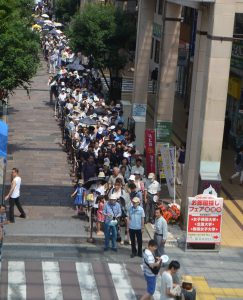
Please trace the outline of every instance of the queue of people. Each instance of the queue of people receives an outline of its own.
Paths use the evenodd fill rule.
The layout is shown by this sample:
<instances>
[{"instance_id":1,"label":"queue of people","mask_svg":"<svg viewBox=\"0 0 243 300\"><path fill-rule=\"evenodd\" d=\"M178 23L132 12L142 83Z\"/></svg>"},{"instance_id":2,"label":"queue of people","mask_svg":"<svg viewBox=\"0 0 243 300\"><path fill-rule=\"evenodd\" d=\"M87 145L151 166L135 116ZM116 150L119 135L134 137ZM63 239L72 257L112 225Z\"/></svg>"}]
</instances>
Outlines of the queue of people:
<instances>
[{"instance_id":1,"label":"queue of people","mask_svg":"<svg viewBox=\"0 0 243 300\"><path fill-rule=\"evenodd\" d=\"M123 113L122 103L107 102L104 98L99 72L94 68L91 60L79 53L75 54L69 46L67 37L61 32L57 34L52 34L50 26L50 32L42 35L42 42L43 54L48 63L48 71L51 75L48 82L50 89L50 103L55 103L55 116L59 122L62 132L63 146L72 164L72 176L74 176L75 188L72 195L77 216L84 214L88 215L88 210L92 210L96 226L96 235L104 235L104 251L118 251L117 242L122 245L126 242L131 245L131 258L137 256L143 258L143 264L144 276L147 283L147 292L141 299L152 299L155 290L156 278L163 263L162 259L168 232L167 224L158 205L160 196L161 187L154 173L146 175L143 163L143 156L136 150L136 138L134 133L126 128ZM173 283L172 276L181 267L177 261L172 261L161 277L161 299L173 299L179 292ZM143 252L143 231L146 223L154 224L154 239L149 241L147 248Z\"/></svg>"}]
</instances>

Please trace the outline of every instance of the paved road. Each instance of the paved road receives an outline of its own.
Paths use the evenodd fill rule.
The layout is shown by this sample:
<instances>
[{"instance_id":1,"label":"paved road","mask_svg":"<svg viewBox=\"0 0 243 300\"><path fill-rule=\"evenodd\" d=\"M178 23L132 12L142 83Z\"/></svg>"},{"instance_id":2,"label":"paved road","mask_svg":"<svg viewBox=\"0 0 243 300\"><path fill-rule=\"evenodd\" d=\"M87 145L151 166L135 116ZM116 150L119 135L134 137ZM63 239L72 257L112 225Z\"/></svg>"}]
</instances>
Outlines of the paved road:
<instances>
[{"instance_id":1,"label":"paved road","mask_svg":"<svg viewBox=\"0 0 243 300\"><path fill-rule=\"evenodd\" d=\"M39 247L29 246L29 249L25 247L20 247L18 252L14 251L13 246L8 249L2 263L2 274L0 288L0 299L13 300L44 300L78 300L82 299L105 300L132 300L139 299L144 292L145 286L141 268L141 259L137 258L133 259L127 258L125 264L124 257L128 257L129 250L125 249L119 254L111 252L103 254L102 248L98 248L94 246L72 247ZM27 253L31 253L28 259L26 256Z\"/></svg>"},{"instance_id":2,"label":"paved road","mask_svg":"<svg viewBox=\"0 0 243 300\"><path fill-rule=\"evenodd\" d=\"M69 173L70 166L68 165L66 153L62 151L61 142L61 134L60 129L54 117L53 109L49 103L49 95L47 83L48 79L48 75L46 72L46 63L42 61L42 64L39 69L37 74L33 79L29 99L25 91L18 89L10 100L9 119L8 117L9 129L8 160L7 171L7 180L9 180L11 168L16 167L20 169L23 184L21 200L24 204L39 205L67 205L70 200L71 187Z\"/></svg>"},{"instance_id":3,"label":"paved road","mask_svg":"<svg viewBox=\"0 0 243 300\"><path fill-rule=\"evenodd\" d=\"M94 245L83 243L79 245L27 245L13 244L4 246L2 266L2 275L0 287L0 299L9 300L23 300L28 299L37 300L70 300L75 299L128 300L139 299L146 289L141 268L141 258L130 259L130 247L120 248L118 254L111 251L104 253L100 244ZM167 248L166 250L171 260L176 259L180 261L181 265L180 275L191 275L198 292L198 300L227 300L243 299L243 252L241 248L231 249L223 248L220 253L210 253L186 252L177 248ZM7 297L10 292L17 297ZM159 299L158 291L154 299ZM156 287L159 289L159 282Z\"/></svg>"}]
</instances>

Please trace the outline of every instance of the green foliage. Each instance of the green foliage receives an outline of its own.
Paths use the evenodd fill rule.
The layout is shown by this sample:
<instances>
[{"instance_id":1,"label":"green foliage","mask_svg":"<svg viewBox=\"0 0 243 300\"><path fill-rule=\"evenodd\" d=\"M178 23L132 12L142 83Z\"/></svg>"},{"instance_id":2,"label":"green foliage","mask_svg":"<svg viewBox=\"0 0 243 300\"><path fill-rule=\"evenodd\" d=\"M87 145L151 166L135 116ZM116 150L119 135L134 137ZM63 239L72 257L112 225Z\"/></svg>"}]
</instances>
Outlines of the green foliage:
<instances>
[{"instance_id":1,"label":"green foliage","mask_svg":"<svg viewBox=\"0 0 243 300\"><path fill-rule=\"evenodd\" d=\"M58 21L63 22L61 23L66 23L70 22L71 17L76 13L79 8L80 0L56 0L55 5L55 15Z\"/></svg>"},{"instance_id":2,"label":"green foliage","mask_svg":"<svg viewBox=\"0 0 243 300\"><path fill-rule=\"evenodd\" d=\"M136 25L133 19L126 13L118 9L111 5L91 4L85 6L81 13L75 15L71 22L69 29L69 34L71 46L77 51L81 51L88 56L92 54L95 60L96 66L100 68L109 68L112 73L117 75L119 71L125 66L128 57L127 52L134 43L136 35Z\"/></svg>"},{"instance_id":3,"label":"green foliage","mask_svg":"<svg viewBox=\"0 0 243 300\"><path fill-rule=\"evenodd\" d=\"M31 11L32 0L10 0L6 1L0 0L0 75L0 86L1 94L9 95L16 87L20 86L27 89L31 78L36 72L39 61L38 57L39 41L38 35L34 32L32 32L29 26Z\"/></svg>"}]
</instances>

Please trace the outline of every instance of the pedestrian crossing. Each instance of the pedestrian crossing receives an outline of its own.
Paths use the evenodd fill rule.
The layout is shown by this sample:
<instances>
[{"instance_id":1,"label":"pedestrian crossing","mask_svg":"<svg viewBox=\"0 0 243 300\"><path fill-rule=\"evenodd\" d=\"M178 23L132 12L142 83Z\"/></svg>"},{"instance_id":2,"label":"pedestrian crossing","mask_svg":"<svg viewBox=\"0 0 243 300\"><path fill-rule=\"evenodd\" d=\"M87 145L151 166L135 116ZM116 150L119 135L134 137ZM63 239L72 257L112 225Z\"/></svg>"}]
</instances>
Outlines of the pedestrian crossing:
<instances>
[{"instance_id":1,"label":"pedestrian crossing","mask_svg":"<svg viewBox=\"0 0 243 300\"><path fill-rule=\"evenodd\" d=\"M24 261L2 260L2 267L0 289L0 299L3 300L86 300L134 300L139 299L146 292L146 285L140 265L135 263L108 263L97 260L93 262L55 261ZM158 284L154 299L159 299L159 282Z\"/></svg>"},{"instance_id":2,"label":"pedestrian crossing","mask_svg":"<svg viewBox=\"0 0 243 300\"><path fill-rule=\"evenodd\" d=\"M122 92L125 93L132 93L133 91L133 78L123 78L122 83ZM149 81L148 84L148 92L151 93L153 92L153 86L152 81ZM106 90L106 86L107 87L104 79L102 76L101 81L103 86ZM105 78L107 79L108 84L110 84L110 77Z\"/></svg>"}]
</instances>

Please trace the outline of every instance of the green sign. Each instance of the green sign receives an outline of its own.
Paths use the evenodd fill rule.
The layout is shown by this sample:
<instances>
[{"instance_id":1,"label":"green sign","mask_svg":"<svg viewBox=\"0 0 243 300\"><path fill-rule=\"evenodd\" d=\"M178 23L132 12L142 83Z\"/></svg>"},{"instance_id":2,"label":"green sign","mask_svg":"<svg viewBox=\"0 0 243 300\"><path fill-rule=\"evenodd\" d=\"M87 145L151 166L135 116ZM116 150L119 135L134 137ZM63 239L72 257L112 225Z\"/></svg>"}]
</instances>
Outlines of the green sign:
<instances>
[{"instance_id":1,"label":"green sign","mask_svg":"<svg viewBox=\"0 0 243 300\"><path fill-rule=\"evenodd\" d=\"M156 130L156 141L159 142L166 143L170 143L172 130L172 122L164 121L157 121Z\"/></svg>"},{"instance_id":2,"label":"green sign","mask_svg":"<svg viewBox=\"0 0 243 300\"><path fill-rule=\"evenodd\" d=\"M234 41L232 45L231 63L231 67L235 68L236 69L242 70L243 68L243 41L239 40L240 41Z\"/></svg>"},{"instance_id":3,"label":"green sign","mask_svg":"<svg viewBox=\"0 0 243 300\"><path fill-rule=\"evenodd\" d=\"M162 26L156 23L153 23L153 36L159 38L161 38L162 34Z\"/></svg>"}]
</instances>

